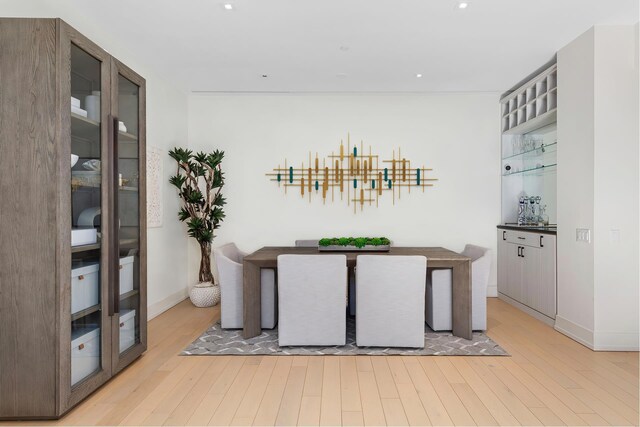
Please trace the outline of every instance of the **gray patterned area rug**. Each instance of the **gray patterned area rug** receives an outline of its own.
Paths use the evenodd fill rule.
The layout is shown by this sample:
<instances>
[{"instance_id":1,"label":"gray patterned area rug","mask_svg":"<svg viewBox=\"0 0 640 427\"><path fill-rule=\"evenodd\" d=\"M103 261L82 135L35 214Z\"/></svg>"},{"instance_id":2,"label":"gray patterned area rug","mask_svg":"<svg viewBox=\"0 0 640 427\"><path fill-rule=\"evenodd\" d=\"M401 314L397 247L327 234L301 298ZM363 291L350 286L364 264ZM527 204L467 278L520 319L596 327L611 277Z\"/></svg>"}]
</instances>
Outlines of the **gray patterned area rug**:
<instances>
[{"instance_id":1,"label":"gray patterned area rug","mask_svg":"<svg viewBox=\"0 0 640 427\"><path fill-rule=\"evenodd\" d=\"M226 330L221 328L219 322L213 325L183 351L180 355L412 355L453 356L508 356L508 353L484 333L474 332L472 341L456 337L449 332L434 332L425 323L425 347L421 349L397 348L357 347L355 343L355 319L347 318L347 330L346 345L342 346L318 347L313 346L297 347L279 347L278 342L278 335L277 328L270 330L263 330L262 335L246 340L242 337L242 330Z\"/></svg>"}]
</instances>

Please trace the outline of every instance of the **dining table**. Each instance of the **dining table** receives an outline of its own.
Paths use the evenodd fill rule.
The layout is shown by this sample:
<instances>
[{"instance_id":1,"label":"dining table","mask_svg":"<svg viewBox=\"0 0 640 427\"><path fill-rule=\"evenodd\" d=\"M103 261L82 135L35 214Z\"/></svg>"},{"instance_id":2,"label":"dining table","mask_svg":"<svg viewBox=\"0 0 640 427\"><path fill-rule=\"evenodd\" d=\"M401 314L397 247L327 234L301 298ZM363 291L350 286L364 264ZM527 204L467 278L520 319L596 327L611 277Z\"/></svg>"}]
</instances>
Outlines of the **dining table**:
<instances>
[{"instance_id":1,"label":"dining table","mask_svg":"<svg viewBox=\"0 0 640 427\"><path fill-rule=\"evenodd\" d=\"M248 255L243 258L243 337L247 339L261 335L261 268L275 269L277 278L277 259L279 255L308 255L341 254L346 255L348 267L351 272L356 267L357 255L363 255L408 256L413 255L426 256L428 268L447 268L452 269L452 332L454 336L472 340L472 312L471 259L454 251L439 247L407 247L393 246L386 252L332 251L321 251L316 247L294 247L266 246ZM393 286L402 286L402 283L389 283L389 291L393 293Z\"/></svg>"}]
</instances>

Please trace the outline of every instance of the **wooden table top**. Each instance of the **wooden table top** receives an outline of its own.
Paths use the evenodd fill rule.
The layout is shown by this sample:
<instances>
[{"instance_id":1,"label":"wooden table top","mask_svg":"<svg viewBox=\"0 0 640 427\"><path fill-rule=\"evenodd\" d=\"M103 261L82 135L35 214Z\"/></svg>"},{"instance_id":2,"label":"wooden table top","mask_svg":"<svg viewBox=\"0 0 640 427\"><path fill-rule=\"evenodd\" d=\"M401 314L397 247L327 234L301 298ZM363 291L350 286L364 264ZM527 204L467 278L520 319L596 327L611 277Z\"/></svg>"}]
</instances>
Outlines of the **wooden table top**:
<instances>
[{"instance_id":1,"label":"wooden table top","mask_svg":"<svg viewBox=\"0 0 640 427\"><path fill-rule=\"evenodd\" d=\"M257 264L261 264L276 261L278 255L287 254L312 255L342 254L347 256L347 260L353 262L358 255L422 255L426 257L428 261L438 261L457 262L470 261L470 258L453 251L440 247L404 247L392 246L388 252L377 252L331 251L321 252L315 247L284 247L268 246L260 249L251 254L247 255L243 260Z\"/></svg>"}]
</instances>

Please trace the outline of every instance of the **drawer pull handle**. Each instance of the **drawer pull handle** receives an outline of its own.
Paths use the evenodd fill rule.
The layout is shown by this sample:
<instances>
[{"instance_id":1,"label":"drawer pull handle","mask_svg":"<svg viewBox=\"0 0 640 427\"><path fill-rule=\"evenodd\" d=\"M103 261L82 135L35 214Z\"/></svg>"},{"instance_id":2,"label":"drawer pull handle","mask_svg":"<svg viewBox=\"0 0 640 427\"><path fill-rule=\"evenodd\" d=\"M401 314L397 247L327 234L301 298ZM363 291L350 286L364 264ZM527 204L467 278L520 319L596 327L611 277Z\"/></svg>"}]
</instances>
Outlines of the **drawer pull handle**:
<instances>
[{"instance_id":1,"label":"drawer pull handle","mask_svg":"<svg viewBox=\"0 0 640 427\"><path fill-rule=\"evenodd\" d=\"M518 239L525 240L525 237L518 236Z\"/></svg>"},{"instance_id":2,"label":"drawer pull handle","mask_svg":"<svg viewBox=\"0 0 640 427\"><path fill-rule=\"evenodd\" d=\"M123 322L119 324L120 327L124 327L124 322Z\"/></svg>"},{"instance_id":3,"label":"drawer pull handle","mask_svg":"<svg viewBox=\"0 0 640 427\"><path fill-rule=\"evenodd\" d=\"M79 350L83 350L85 346L84 344L80 344L78 347Z\"/></svg>"},{"instance_id":4,"label":"drawer pull handle","mask_svg":"<svg viewBox=\"0 0 640 427\"><path fill-rule=\"evenodd\" d=\"M79 275L78 278L78 280L84 280L85 276L84 278L84 275Z\"/></svg>"}]
</instances>

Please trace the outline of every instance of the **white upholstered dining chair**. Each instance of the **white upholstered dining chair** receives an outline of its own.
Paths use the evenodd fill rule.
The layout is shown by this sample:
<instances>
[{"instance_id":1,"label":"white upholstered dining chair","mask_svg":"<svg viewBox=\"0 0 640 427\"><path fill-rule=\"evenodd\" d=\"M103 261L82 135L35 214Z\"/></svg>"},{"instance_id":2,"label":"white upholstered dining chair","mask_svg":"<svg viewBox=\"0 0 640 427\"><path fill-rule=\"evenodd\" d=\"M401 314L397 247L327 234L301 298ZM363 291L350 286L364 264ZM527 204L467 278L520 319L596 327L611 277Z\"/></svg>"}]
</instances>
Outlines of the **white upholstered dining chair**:
<instances>
[{"instance_id":1,"label":"white upholstered dining chair","mask_svg":"<svg viewBox=\"0 0 640 427\"><path fill-rule=\"evenodd\" d=\"M278 260L278 311L279 315L278 326L279 346L311 346L344 345L346 341L346 312L345 308L347 284L347 267L345 255L279 255Z\"/></svg>"},{"instance_id":2,"label":"white upholstered dining chair","mask_svg":"<svg viewBox=\"0 0 640 427\"><path fill-rule=\"evenodd\" d=\"M429 271L427 278L427 286L425 310L426 323L435 331L443 331L452 330L452 269L434 269ZM472 262L471 268L472 276L472 330L487 330L487 314L486 307L487 289L491 264L490 250L476 245L467 244L461 254L471 258Z\"/></svg>"},{"instance_id":3,"label":"white upholstered dining chair","mask_svg":"<svg viewBox=\"0 0 640 427\"><path fill-rule=\"evenodd\" d=\"M355 274L352 271L349 275L349 290L348 295L349 301L349 305L348 309L351 316L355 316L356 308ZM295 247L318 247L318 240L295 240Z\"/></svg>"},{"instance_id":4,"label":"white upholstered dining chair","mask_svg":"<svg viewBox=\"0 0 640 427\"><path fill-rule=\"evenodd\" d=\"M225 329L236 329L243 328L243 259L246 254L239 250L233 242L214 249L214 255L219 278L221 294L221 327ZM277 316L277 293L274 269L262 268L261 273L261 327L265 329L271 329L276 326Z\"/></svg>"},{"instance_id":5,"label":"white upholstered dining chair","mask_svg":"<svg viewBox=\"0 0 640 427\"><path fill-rule=\"evenodd\" d=\"M356 319L356 341L358 346L402 347L424 348L424 308L427 259L423 256L365 255L358 255L356 263L357 298Z\"/></svg>"}]
</instances>

